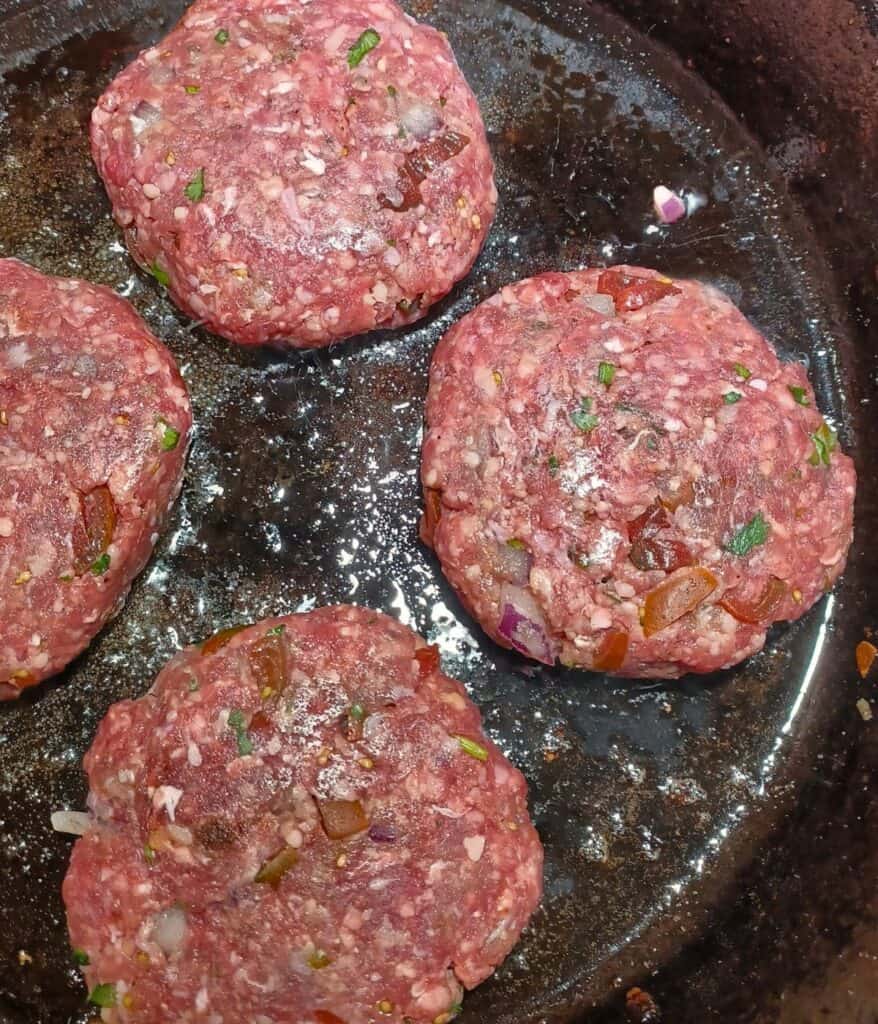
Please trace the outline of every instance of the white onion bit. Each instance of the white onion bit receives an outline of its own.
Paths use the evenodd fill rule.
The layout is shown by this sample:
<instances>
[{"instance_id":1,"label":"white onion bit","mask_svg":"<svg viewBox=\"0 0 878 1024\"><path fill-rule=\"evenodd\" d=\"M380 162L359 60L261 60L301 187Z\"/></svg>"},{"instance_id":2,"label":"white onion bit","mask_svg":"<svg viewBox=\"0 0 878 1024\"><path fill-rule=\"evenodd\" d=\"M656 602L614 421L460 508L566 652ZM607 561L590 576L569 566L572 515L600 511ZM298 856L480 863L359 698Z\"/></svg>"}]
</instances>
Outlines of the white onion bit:
<instances>
[{"instance_id":1,"label":"white onion bit","mask_svg":"<svg viewBox=\"0 0 878 1024\"><path fill-rule=\"evenodd\" d=\"M56 832L78 836L85 835L92 827L92 818L87 812L63 810L53 812L50 819L52 827Z\"/></svg>"},{"instance_id":2,"label":"white onion bit","mask_svg":"<svg viewBox=\"0 0 878 1024\"><path fill-rule=\"evenodd\" d=\"M179 952L182 948L185 937L187 924L184 911L178 906L171 906L157 914L154 920L153 929L151 938L162 950L168 958Z\"/></svg>"}]
</instances>

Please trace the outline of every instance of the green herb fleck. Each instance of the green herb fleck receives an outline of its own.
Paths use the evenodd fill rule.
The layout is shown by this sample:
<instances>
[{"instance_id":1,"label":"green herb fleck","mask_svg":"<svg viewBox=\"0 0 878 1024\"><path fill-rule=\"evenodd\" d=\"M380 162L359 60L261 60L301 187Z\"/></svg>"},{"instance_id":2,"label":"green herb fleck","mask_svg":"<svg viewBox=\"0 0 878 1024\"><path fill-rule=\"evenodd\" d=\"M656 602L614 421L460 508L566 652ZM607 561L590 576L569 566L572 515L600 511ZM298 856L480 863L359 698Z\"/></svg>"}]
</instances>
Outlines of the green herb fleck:
<instances>
[{"instance_id":1,"label":"green herb fleck","mask_svg":"<svg viewBox=\"0 0 878 1024\"><path fill-rule=\"evenodd\" d=\"M397 94L396 88L392 84L387 86L387 91L390 97L396 98Z\"/></svg>"},{"instance_id":2,"label":"green herb fleck","mask_svg":"<svg viewBox=\"0 0 878 1024\"><path fill-rule=\"evenodd\" d=\"M461 1003L456 1003L451 1006L447 1012L450 1016L450 1020L457 1016L463 1011L463 1007Z\"/></svg>"},{"instance_id":3,"label":"green herb fleck","mask_svg":"<svg viewBox=\"0 0 878 1024\"><path fill-rule=\"evenodd\" d=\"M590 561L586 552L579 551L572 547L568 549L568 556L575 566L583 570L589 569Z\"/></svg>"},{"instance_id":4,"label":"green herb fleck","mask_svg":"<svg viewBox=\"0 0 878 1024\"><path fill-rule=\"evenodd\" d=\"M285 632L286 628L286 624L281 624L267 631L266 636L276 636L281 635Z\"/></svg>"},{"instance_id":5,"label":"green herb fleck","mask_svg":"<svg viewBox=\"0 0 878 1024\"><path fill-rule=\"evenodd\" d=\"M361 722L365 720L366 716L366 711L362 704L356 703L350 707L348 714L350 718L356 722Z\"/></svg>"},{"instance_id":6,"label":"green herb fleck","mask_svg":"<svg viewBox=\"0 0 878 1024\"><path fill-rule=\"evenodd\" d=\"M238 709L233 709L228 716L228 724L236 736L238 752L241 757L246 756L252 753L254 748L252 741L247 733L243 712Z\"/></svg>"},{"instance_id":7,"label":"green herb fleck","mask_svg":"<svg viewBox=\"0 0 878 1024\"><path fill-rule=\"evenodd\" d=\"M225 28L221 28L216 34L214 38L217 43L221 45L225 45L229 42L230 36L229 32Z\"/></svg>"},{"instance_id":8,"label":"green herb fleck","mask_svg":"<svg viewBox=\"0 0 878 1024\"><path fill-rule=\"evenodd\" d=\"M806 390L805 388L798 386L790 385L788 388L792 396L797 404L804 406L810 405Z\"/></svg>"},{"instance_id":9,"label":"green herb fleck","mask_svg":"<svg viewBox=\"0 0 878 1024\"><path fill-rule=\"evenodd\" d=\"M80 949L74 948L72 952L73 959L75 963L81 966L86 966L90 964L90 958L87 952Z\"/></svg>"},{"instance_id":10,"label":"green herb fleck","mask_svg":"<svg viewBox=\"0 0 878 1024\"><path fill-rule=\"evenodd\" d=\"M70 574L66 574L59 577L59 581L67 583L72 582L74 577Z\"/></svg>"},{"instance_id":11,"label":"green herb fleck","mask_svg":"<svg viewBox=\"0 0 878 1024\"><path fill-rule=\"evenodd\" d=\"M194 84L185 84L185 90L187 94L194 95L200 92L201 86Z\"/></svg>"},{"instance_id":12,"label":"green herb fleck","mask_svg":"<svg viewBox=\"0 0 878 1024\"><path fill-rule=\"evenodd\" d=\"M600 362L598 372L598 382L609 388L615 379L616 368L613 363L604 362Z\"/></svg>"},{"instance_id":13,"label":"green herb fleck","mask_svg":"<svg viewBox=\"0 0 878 1024\"><path fill-rule=\"evenodd\" d=\"M398 130L398 138L402 139L406 139L406 130L401 124Z\"/></svg>"},{"instance_id":14,"label":"green herb fleck","mask_svg":"<svg viewBox=\"0 0 878 1024\"><path fill-rule=\"evenodd\" d=\"M478 743L473 740L463 736L455 736L461 749L466 753L478 760L484 762L488 760L488 751Z\"/></svg>"},{"instance_id":15,"label":"green herb fleck","mask_svg":"<svg viewBox=\"0 0 878 1024\"><path fill-rule=\"evenodd\" d=\"M592 401L591 397L585 397L581 399L580 408L570 414L570 420L577 428L584 432L590 432L599 424L599 418L595 415L591 413Z\"/></svg>"},{"instance_id":16,"label":"green herb fleck","mask_svg":"<svg viewBox=\"0 0 878 1024\"><path fill-rule=\"evenodd\" d=\"M100 576L106 573L109 568L111 560L109 554L105 552L91 565L90 570L94 576Z\"/></svg>"},{"instance_id":17,"label":"green herb fleck","mask_svg":"<svg viewBox=\"0 0 878 1024\"><path fill-rule=\"evenodd\" d=\"M200 168L189 183L184 190L185 196L191 201L197 203L203 198L205 190L204 168Z\"/></svg>"},{"instance_id":18,"label":"green herb fleck","mask_svg":"<svg viewBox=\"0 0 878 1024\"><path fill-rule=\"evenodd\" d=\"M103 1008L110 1008L116 1006L117 999L116 988L115 984L112 983L98 984L91 992L88 997L88 1002L96 1006Z\"/></svg>"},{"instance_id":19,"label":"green herb fleck","mask_svg":"<svg viewBox=\"0 0 878 1024\"><path fill-rule=\"evenodd\" d=\"M746 524L735 533L725 546L726 550L737 556L742 557L748 554L754 547L764 544L770 534L770 528L760 511Z\"/></svg>"},{"instance_id":20,"label":"green herb fleck","mask_svg":"<svg viewBox=\"0 0 878 1024\"><path fill-rule=\"evenodd\" d=\"M560 467L560 463L558 459L555 455L550 455L547 461L547 465L551 476L556 476Z\"/></svg>"},{"instance_id":21,"label":"green herb fleck","mask_svg":"<svg viewBox=\"0 0 878 1024\"><path fill-rule=\"evenodd\" d=\"M809 457L808 462L814 466L829 466L832 452L837 448L837 434L824 420L817 431L810 435L815 449Z\"/></svg>"},{"instance_id":22,"label":"green herb fleck","mask_svg":"<svg viewBox=\"0 0 878 1024\"><path fill-rule=\"evenodd\" d=\"M145 844L143 848L143 853L145 861L151 866L156 861L156 852L149 844Z\"/></svg>"},{"instance_id":23,"label":"green herb fleck","mask_svg":"<svg viewBox=\"0 0 878 1024\"><path fill-rule=\"evenodd\" d=\"M741 393L732 390L723 395L723 400L725 404L730 405L735 404L740 401L743 397Z\"/></svg>"},{"instance_id":24,"label":"green herb fleck","mask_svg":"<svg viewBox=\"0 0 878 1024\"><path fill-rule=\"evenodd\" d=\"M525 550L526 546L524 542L520 539L516 538L512 538L506 542L508 547L517 550Z\"/></svg>"},{"instance_id":25,"label":"green herb fleck","mask_svg":"<svg viewBox=\"0 0 878 1024\"><path fill-rule=\"evenodd\" d=\"M747 380L752 376L752 372L747 367L740 363L735 363L733 369L737 376L743 380Z\"/></svg>"},{"instance_id":26,"label":"green herb fleck","mask_svg":"<svg viewBox=\"0 0 878 1024\"><path fill-rule=\"evenodd\" d=\"M149 268L149 273L156 279L158 283L164 287L168 287L170 283L170 277L168 273L160 267L157 261L154 261Z\"/></svg>"},{"instance_id":27,"label":"green herb fleck","mask_svg":"<svg viewBox=\"0 0 878 1024\"><path fill-rule=\"evenodd\" d=\"M315 970L320 970L326 968L331 962L327 954L321 950L316 950L308 957L308 965Z\"/></svg>"},{"instance_id":28,"label":"green herb fleck","mask_svg":"<svg viewBox=\"0 0 878 1024\"><path fill-rule=\"evenodd\" d=\"M168 452L173 450L178 446L180 438L180 432L168 424L163 420L158 421L159 426L163 428L161 440L161 447L163 451Z\"/></svg>"},{"instance_id":29,"label":"green herb fleck","mask_svg":"<svg viewBox=\"0 0 878 1024\"><path fill-rule=\"evenodd\" d=\"M190 677L188 681L188 688L189 692L197 692L199 689L199 685L197 681L194 677Z\"/></svg>"},{"instance_id":30,"label":"green herb fleck","mask_svg":"<svg viewBox=\"0 0 878 1024\"><path fill-rule=\"evenodd\" d=\"M374 29L370 28L363 32L357 41L351 48L348 55L348 64L351 69L357 67L368 53L380 44L381 39L379 34Z\"/></svg>"}]
</instances>

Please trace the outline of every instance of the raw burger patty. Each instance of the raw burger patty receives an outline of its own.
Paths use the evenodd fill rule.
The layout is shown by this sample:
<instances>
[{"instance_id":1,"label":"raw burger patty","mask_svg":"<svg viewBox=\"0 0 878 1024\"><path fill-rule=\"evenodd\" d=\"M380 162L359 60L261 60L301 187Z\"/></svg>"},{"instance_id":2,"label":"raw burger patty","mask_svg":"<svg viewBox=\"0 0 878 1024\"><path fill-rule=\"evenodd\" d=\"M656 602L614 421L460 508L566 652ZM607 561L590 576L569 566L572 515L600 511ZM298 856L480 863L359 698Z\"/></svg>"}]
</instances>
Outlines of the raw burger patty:
<instances>
[{"instance_id":1,"label":"raw burger patty","mask_svg":"<svg viewBox=\"0 0 878 1024\"><path fill-rule=\"evenodd\" d=\"M50 278L15 260L0 260L0 699L16 698L21 690L61 670L84 649L111 616L119 611L132 581L148 559L167 512L180 488L191 421L188 393L170 353L150 332L131 306L109 290L80 281Z\"/></svg>"},{"instance_id":2,"label":"raw burger patty","mask_svg":"<svg viewBox=\"0 0 878 1024\"><path fill-rule=\"evenodd\" d=\"M479 714L460 683L441 674L436 649L387 616L353 607L333 607L226 632L173 658L144 698L111 707L86 758L93 828L76 844L64 888L72 944L91 958L84 971L92 992L116 1008L104 1021L252 1024L359 1024L448 1021L456 1015L463 991L484 981L509 952L541 897L542 849L527 812L525 779L483 734Z\"/></svg>"},{"instance_id":3,"label":"raw burger patty","mask_svg":"<svg viewBox=\"0 0 878 1024\"><path fill-rule=\"evenodd\" d=\"M133 256L165 284L181 309L229 339L243 344L280 343L307 349L380 327L391 327L415 321L469 271L485 239L496 205L492 160L478 107L443 34L413 21L389 0L198 0L167 38L117 76L92 115L92 150Z\"/></svg>"},{"instance_id":4,"label":"raw burger patty","mask_svg":"<svg viewBox=\"0 0 878 1024\"><path fill-rule=\"evenodd\" d=\"M855 470L821 417L802 365L780 362L768 344L723 294L695 281L671 281L649 270L621 267L564 274L552 273L508 287L458 323L438 344L431 371L422 473L427 505L421 534L435 549L446 575L474 616L496 641L537 659L632 676L670 677L731 666L761 648L772 622L799 618L841 574L852 535Z\"/></svg>"}]
</instances>

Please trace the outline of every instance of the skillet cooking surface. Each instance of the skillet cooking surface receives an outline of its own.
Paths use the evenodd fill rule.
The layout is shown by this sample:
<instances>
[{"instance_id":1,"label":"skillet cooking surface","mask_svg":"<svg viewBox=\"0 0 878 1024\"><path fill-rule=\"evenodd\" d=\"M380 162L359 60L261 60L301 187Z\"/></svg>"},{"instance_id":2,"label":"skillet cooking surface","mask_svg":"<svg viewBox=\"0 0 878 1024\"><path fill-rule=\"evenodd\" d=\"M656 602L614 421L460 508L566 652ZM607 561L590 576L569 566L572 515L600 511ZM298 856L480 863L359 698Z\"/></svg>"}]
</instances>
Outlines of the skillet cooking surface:
<instances>
[{"instance_id":1,"label":"skillet cooking surface","mask_svg":"<svg viewBox=\"0 0 878 1024\"><path fill-rule=\"evenodd\" d=\"M198 424L186 486L154 557L119 617L63 677L0 709L0 1016L1 1024L57 1024L85 1020L83 990L70 960L59 890L71 843L48 826L51 810L85 804L80 760L109 704L144 692L161 666L179 648L229 624L348 600L387 610L441 646L445 670L463 679L483 709L488 730L529 778L534 816L547 851L546 898L527 935L496 977L467 998L463 1024L519 1024L571 1020L629 977L664 962L696 931L797 795L802 767L839 713L831 685L851 655L851 631L840 626L854 583L844 583L798 624L775 628L763 654L720 676L649 685L536 667L493 646L466 617L417 537L419 443L428 364L434 343L454 320L509 281L548 269L617 262L654 265L673 275L695 277L721 285L786 357L807 360L823 411L845 430L845 407L831 297L819 289L830 277L811 250L810 233L755 143L713 93L658 46L611 15L590 8L567 23L497 0L415 0L409 9L447 31L483 109L497 163L501 203L496 226L472 275L420 325L314 354L284 356L235 348L191 325L126 256L89 158L85 125L94 102L113 74L176 21L183 3L20 3L18 29L29 18L45 51L0 52L0 68L11 68L0 84L0 254L26 259L46 272L88 277L128 296L175 353L190 386ZM672 227L656 226L650 194L657 183L690 189L708 201L692 218Z\"/></svg>"}]
</instances>

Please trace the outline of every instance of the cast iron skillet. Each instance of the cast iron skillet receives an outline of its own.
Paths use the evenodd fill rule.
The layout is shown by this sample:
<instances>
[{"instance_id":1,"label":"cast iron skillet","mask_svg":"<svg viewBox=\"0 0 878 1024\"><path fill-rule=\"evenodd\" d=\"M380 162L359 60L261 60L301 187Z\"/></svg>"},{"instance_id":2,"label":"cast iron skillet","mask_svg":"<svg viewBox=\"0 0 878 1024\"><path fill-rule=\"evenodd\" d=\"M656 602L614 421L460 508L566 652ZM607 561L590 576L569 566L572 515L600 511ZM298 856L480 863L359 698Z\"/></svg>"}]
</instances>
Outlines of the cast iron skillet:
<instances>
[{"instance_id":1,"label":"cast iron skillet","mask_svg":"<svg viewBox=\"0 0 878 1024\"><path fill-rule=\"evenodd\" d=\"M529 777L534 815L547 849L546 899L525 939L496 977L467 998L463 1024L657 1020L648 1000L624 999L631 984L647 989L667 1021L874 1021L878 1010L875 876L878 814L868 792L878 760L878 723L864 723L854 702L877 695L875 681L857 681L853 647L874 622L876 495L876 184L878 112L876 10L845 1L616 0L615 13L584 3L414 0L410 9L447 31L483 106L497 162L502 200L497 225L475 271L422 325L306 356L241 351L207 335L175 312L154 282L137 273L121 247L88 155L84 126L95 99L113 73L180 16L182 0L0 0L0 255L19 255L46 271L104 281L130 298L174 351L191 386L199 426L183 496L154 558L120 617L64 676L0 711L0 1019L3 1024L55 1024L85 1020L83 993L70 959L59 894L70 842L48 828L50 810L83 805L82 755L109 703L142 693L173 651L228 624L335 601L359 601L393 613L441 645L445 668L463 678L483 708L488 728ZM734 671L672 685L609 681L599 676L538 669L495 647L472 626L416 538L418 450L428 362L435 341L453 320L508 281L545 269L622 261L720 283L787 358L806 359L823 409L838 427L859 468L858 532L845 580L799 624L775 628L764 653ZM649 195L658 182L689 190L707 202L690 220L667 229L654 224Z\"/></svg>"}]
</instances>

